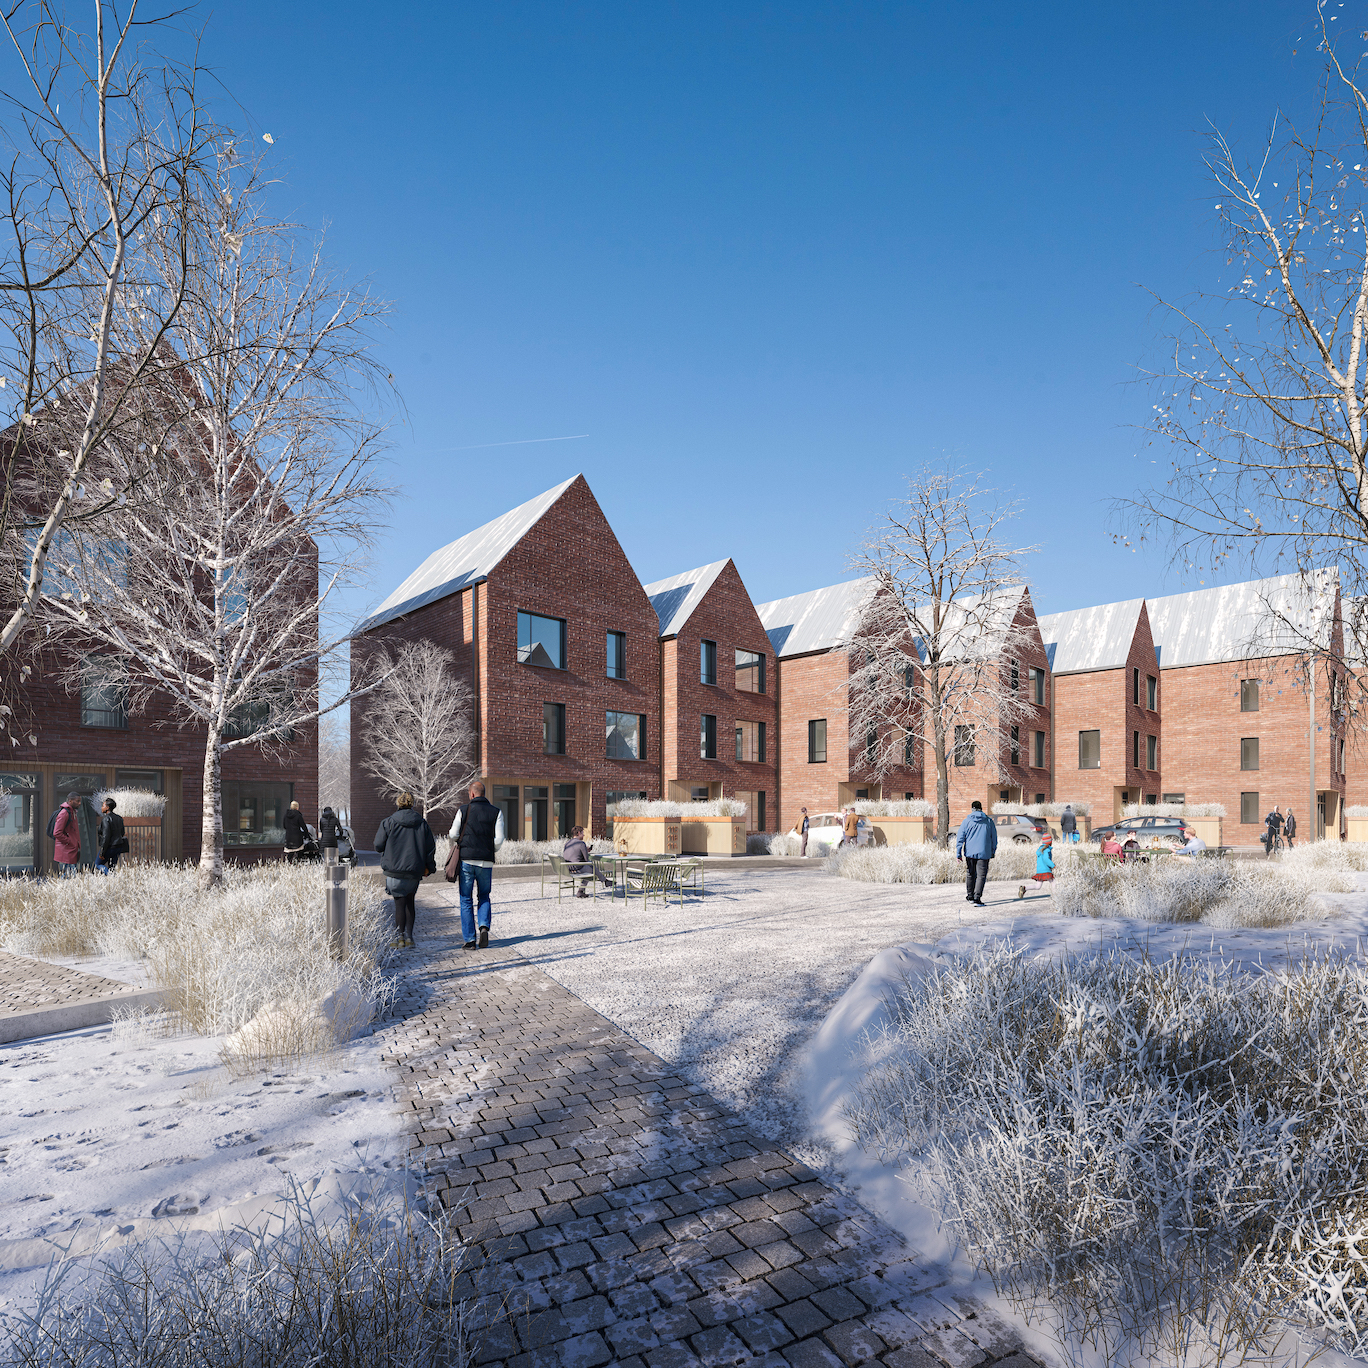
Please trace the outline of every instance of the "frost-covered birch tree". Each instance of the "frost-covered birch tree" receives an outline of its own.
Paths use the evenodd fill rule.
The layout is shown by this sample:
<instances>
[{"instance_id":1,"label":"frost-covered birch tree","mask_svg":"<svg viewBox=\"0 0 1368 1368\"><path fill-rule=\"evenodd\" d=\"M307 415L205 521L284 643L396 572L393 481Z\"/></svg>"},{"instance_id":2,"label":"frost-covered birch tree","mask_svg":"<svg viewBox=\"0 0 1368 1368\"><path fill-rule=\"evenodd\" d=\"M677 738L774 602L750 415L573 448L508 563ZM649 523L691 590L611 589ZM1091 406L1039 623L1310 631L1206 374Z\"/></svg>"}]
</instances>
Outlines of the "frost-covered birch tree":
<instances>
[{"instance_id":1,"label":"frost-covered birch tree","mask_svg":"<svg viewBox=\"0 0 1368 1368\"><path fill-rule=\"evenodd\" d=\"M93 27L83 32L68 12L43 0L1 12L0 71L4 71L0 128L0 410L9 420L0 442L0 565L9 593L0 622L0 653L15 647L40 602L47 558L63 527L100 517L111 500L135 492L123 485L96 492L87 476L94 455L125 421L129 401L159 368L158 351L184 300L186 246L193 198L203 192L214 130L201 105L198 68L148 56L147 41L169 27L139 16L136 0L123 13L101 0L84 7Z\"/></svg>"},{"instance_id":2,"label":"frost-covered birch tree","mask_svg":"<svg viewBox=\"0 0 1368 1368\"><path fill-rule=\"evenodd\" d=\"M319 777L318 782L320 807L329 805L341 816L350 814L351 754L351 739L349 729L342 717L341 711L325 714L319 721L318 748Z\"/></svg>"},{"instance_id":3,"label":"frost-covered birch tree","mask_svg":"<svg viewBox=\"0 0 1368 1368\"><path fill-rule=\"evenodd\" d=\"M1323 59L1314 95L1300 115L1280 110L1250 150L1222 131L1212 132L1206 157L1224 266L1211 285L1178 302L1162 301L1171 322L1162 364L1150 371L1154 402L1147 425L1168 461L1160 484L1118 504L1126 541L1137 544L1157 535L1171 546L1177 566L1198 583L1231 568L1261 574L1302 573L1310 600L1316 599L1315 570L1337 564L1346 596L1368 593L1368 98L1365 31L1354 31L1347 11L1322 4L1314 10L1313 36ZM1302 639L1308 658L1327 653L1323 614L1290 614L1269 606L1268 634ZM1346 655L1368 660L1367 619L1345 616ZM1249 654L1261 654L1261 642L1252 640Z\"/></svg>"},{"instance_id":4,"label":"frost-covered birch tree","mask_svg":"<svg viewBox=\"0 0 1368 1368\"><path fill-rule=\"evenodd\" d=\"M392 797L407 790L425 815L453 810L464 799L467 786L476 775L471 686L456 673L452 652L425 640L406 644L377 664L384 681L365 701L364 720L360 725L361 768L377 780L383 792Z\"/></svg>"},{"instance_id":5,"label":"frost-covered birch tree","mask_svg":"<svg viewBox=\"0 0 1368 1368\"><path fill-rule=\"evenodd\" d=\"M1021 656L1028 642L1015 621L1023 590L1018 564L1033 548L1009 547L1002 539L1004 528L1018 513L1014 505L999 505L979 477L948 467L926 468L908 480L908 497L895 502L849 563L872 582L850 642L849 720L852 744L866 744L864 768L876 778L905 765L910 737L920 767L924 746L929 747L936 772L937 841L944 847L950 837L949 774L957 728L968 728L969 743L993 765L1001 747L1000 729L1028 714L1022 693L1012 688L1005 662Z\"/></svg>"},{"instance_id":6,"label":"frost-covered birch tree","mask_svg":"<svg viewBox=\"0 0 1368 1368\"><path fill-rule=\"evenodd\" d=\"M319 719L319 678L340 666L350 629L334 617L337 592L354 578L387 492L376 473L383 431L364 408L383 376L371 354L373 330L387 306L330 274L319 249L267 213L265 170L229 140L220 142L213 191L195 201L184 302L160 346L171 359L156 381L137 390L139 423L126 422L96 453L90 473L99 488L139 491L54 549L53 573L43 595L44 612L87 674L95 670L134 707L153 693L174 703L178 721L205 732L201 882L214 884L223 876L221 768L224 755L238 748L279 746ZM168 275L180 269L168 249L164 265Z\"/></svg>"}]
</instances>

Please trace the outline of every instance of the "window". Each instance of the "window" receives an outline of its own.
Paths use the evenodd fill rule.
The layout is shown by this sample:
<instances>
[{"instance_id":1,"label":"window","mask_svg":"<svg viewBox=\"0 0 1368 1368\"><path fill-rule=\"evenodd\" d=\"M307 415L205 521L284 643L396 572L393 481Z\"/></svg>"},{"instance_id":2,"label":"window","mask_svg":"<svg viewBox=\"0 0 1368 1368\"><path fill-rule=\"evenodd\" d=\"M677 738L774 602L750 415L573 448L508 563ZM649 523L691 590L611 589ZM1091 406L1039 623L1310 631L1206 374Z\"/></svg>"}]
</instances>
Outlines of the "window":
<instances>
[{"instance_id":1,"label":"window","mask_svg":"<svg viewBox=\"0 0 1368 1368\"><path fill-rule=\"evenodd\" d=\"M745 804L745 828L747 832L765 831L765 793L761 791L746 791L736 790L732 796Z\"/></svg>"},{"instance_id":2,"label":"window","mask_svg":"<svg viewBox=\"0 0 1368 1368\"><path fill-rule=\"evenodd\" d=\"M1242 712L1255 712L1260 710L1260 692L1258 679L1246 679L1241 681L1240 692L1240 707Z\"/></svg>"},{"instance_id":3,"label":"window","mask_svg":"<svg viewBox=\"0 0 1368 1368\"><path fill-rule=\"evenodd\" d=\"M519 840L520 824L520 790L518 786L494 785L492 804L500 809L504 815L506 840Z\"/></svg>"},{"instance_id":4,"label":"window","mask_svg":"<svg viewBox=\"0 0 1368 1368\"><path fill-rule=\"evenodd\" d=\"M139 789L159 794L164 793L164 770L152 770L116 769L115 787Z\"/></svg>"},{"instance_id":5,"label":"window","mask_svg":"<svg viewBox=\"0 0 1368 1368\"><path fill-rule=\"evenodd\" d=\"M606 714L606 758L638 760L645 756L646 716L609 710Z\"/></svg>"},{"instance_id":6,"label":"window","mask_svg":"<svg viewBox=\"0 0 1368 1368\"><path fill-rule=\"evenodd\" d=\"M1140 687L1141 671L1137 668L1133 668L1133 696L1132 701L1134 705L1139 705L1141 700L1140 693Z\"/></svg>"},{"instance_id":7,"label":"window","mask_svg":"<svg viewBox=\"0 0 1368 1368\"><path fill-rule=\"evenodd\" d=\"M647 793L643 791L609 790L606 794L605 820L607 829L606 834L609 839L612 839L614 815L617 803L630 800L643 800L647 799Z\"/></svg>"},{"instance_id":8,"label":"window","mask_svg":"<svg viewBox=\"0 0 1368 1368\"><path fill-rule=\"evenodd\" d=\"M904 686L905 690L908 694L912 694L915 690L916 685L915 680L915 665L908 664L904 668Z\"/></svg>"},{"instance_id":9,"label":"window","mask_svg":"<svg viewBox=\"0 0 1368 1368\"><path fill-rule=\"evenodd\" d=\"M700 642L700 682L704 684L715 685L717 681L716 666L716 658L717 648L715 642L705 640Z\"/></svg>"},{"instance_id":10,"label":"window","mask_svg":"<svg viewBox=\"0 0 1368 1368\"><path fill-rule=\"evenodd\" d=\"M700 734L700 758L711 759L717 759L716 730L717 716L711 715L701 715Z\"/></svg>"},{"instance_id":11,"label":"window","mask_svg":"<svg viewBox=\"0 0 1368 1368\"><path fill-rule=\"evenodd\" d=\"M1146 739L1146 769L1152 771L1157 769L1157 736L1149 735Z\"/></svg>"},{"instance_id":12,"label":"window","mask_svg":"<svg viewBox=\"0 0 1368 1368\"><path fill-rule=\"evenodd\" d=\"M765 675L765 658L763 654L738 649L735 653L736 659L736 687L737 691L762 694L766 692Z\"/></svg>"},{"instance_id":13,"label":"window","mask_svg":"<svg viewBox=\"0 0 1368 1368\"><path fill-rule=\"evenodd\" d=\"M564 754L566 749L565 730L565 705L557 703L545 703L543 707L543 749L545 754Z\"/></svg>"},{"instance_id":14,"label":"window","mask_svg":"<svg viewBox=\"0 0 1368 1368\"><path fill-rule=\"evenodd\" d=\"M975 766L975 740L972 726L966 725L956 725L954 733L954 765L962 767Z\"/></svg>"},{"instance_id":15,"label":"window","mask_svg":"<svg viewBox=\"0 0 1368 1368\"><path fill-rule=\"evenodd\" d=\"M765 750L765 723L740 721L735 724L736 760L749 763L763 763L766 757Z\"/></svg>"},{"instance_id":16,"label":"window","mask_svg":"<svg viewBox=\"0 0 1368 1368\"><path fill-rule=\"evenodd\" d=\"M625 661L625 633L609 631L606 636L606 674L608 678L622 679L626 678Z\"/></svg>"},{"instance_id":17,"label":"window","mask_svg":"<svg viewBox=\"0 0 1368 1368\"><path fill-rule=\"evenodd\" d=\"M905 735L904 748L904 764L908 767L915 768L917 764L917 751L919 743L916 731L912 729L908 729Z\"/></svg>"},{"instance_id":18,"label":"window","mask_svg":"<svg viewBox=\"0 0 1368 1368\"><path fill-rule=\"evenodd\" d=\"M808 724L808 743L809 763L824 763L827 759L827 738L826 734L827 726L825 718L818 720L810 720Z\"/></svg>"},{"instance_id":19,"label":"window","mask_svg":"<svg viewBox=\"0 0 1368 1368\"><path fill-rule=\"evenodd\" d=\"M1157 690L1158 682L1156 677L1151 676L1147 676L1147 687L1146 698L1147 708L1152 711L1157 711Z\"/></svg>"},{"instance_id":20,"label":"window","mask_svg":"<svg viewBox=\"0 0 1368 1368\"><path fill-rule=\"evenodd\" d=\"M1137 769L1140 768L1140 741L1141 735L1139 731L1133 731L1133 748L1132 766Z\"/></svg>"},{"instance_id":21,"label":"window","mask_svg":"<svg viewBox=\"0 0 1368 1368\"><path fill-rule=\"evenodd\" d=\"M1339 757L1338 772L1340 775L1344 775L1345 745L1345 741L1341 738L1338 743L1338 753Z\"/></svg>"},{"instance_id":22,"label":"window","mask_svg":"<svg viewBox=\"0 0 1368 1368\"><path fill-rule=\"evenodd\" d=\"M1256 771L1260 769L1260 747L1259 738L1242 738L1240 742L1240 766L1242 771Z\"/></svg>"},{"instance_id":23,"label":"window","mask_svg":"<svg viewBox=\"0 0 1368 1368\"><path fill-rule=\"evenodd\" d=\"M1241 792L1241 813L1240 820L1242 824L1261 824L1259 792Z\"/></svg>"},{"instance_id":24,"label":"window","mask_svg":"<svg viewBox=\"0 0 1368 1368\"><path fill-rule=\"evenodd\" d=\"M222 786L222 805L225 845L284 846L284 816L293 797L293 783L223 781Z\"/></svg>"},{"instance_id":25,"label":"window","mask_svg":"<svg viewBox=\"0 0 1368 1368\"><path fill-rule=\"evenodd\" d=\"M564 620L519 611L517 615L518 644L517 661L542 668L566 669L566 625Z\"/></svg>"},{"instance_id":26,"label":"window","mask_svg":"<svg viewBox=\"0 0 1368 1368\"><path fill-rule=\"evenodd\" d=\"M1033 764L1037 769L1046 767L1045 749L1046 733L1041 730L1034 732L1034 749ZM1043 797L1036 801L1044 801Z\"/></svg>"},{"instance_id":27,"label":"window","mask_svg":"<svg viewBox=\"0 0 1368 1368\"><path fill-rule=\"evenodd\" d=\"M264 699L240 704L232 710L225 726L225 734L230 737L248 737L269 730L271 722L271 704Z\"/></svg>"},{"instance_id":28,"label":"window","mask_svg":"<svg viewBox=\"0 0 1368 1368\"><path fill-rule=\"evenodd\" d=\"M1038 705L1043 705L1045 701L1045 672L1042 668L1030 667L1029 674L1032 701Z\"/></svg>"},{"instance_id":29,"label":"window","mask_svg":"<svg viewBox=\"0 0 1368 1368\"><path fill-rule=\"evenodd\" d=\"M1181 804L1185 803L1185 793L1163 793L1162 797L1163 803Z\"/></svg>"},{"instance_id":30,"label":"window","mask_svg":"<svg viewBox=\"0 0 1368 1368\"><path fill-rule=\"evenodd\" d=\"M1010 730L1011 747L1010 748L1010 763L1013 765L1020 765L1019 732L1018 726L1012 726Z\"/></svg>"},{"instance_id":31,"label":"window","mask_svg":"<svg viewBox=\"0 0 1368 1368\"><path fill-rule=\"evenodd\" d=\"M0 871L16 874L34 870L35 865L34 838L34 815L39 803L40 774L34 773L7 773L0 773L0 786L5 796L0 802ZM54 808L59 804L55 802L49 805Z\"/></svg>"},{"instance_id":32,"label":"window","mask_svg":"<svg viewBox=\"0 0 1368 1368\"><path fill-rule=\"evenodd\" d=\"M1010 690L1015 695L1019 690L1019 662L1014 660L1010 662Z\"/></svg>"},{"instance_id":33,"label":"window","mask_svg":"<svg viewBox=\"0 0 1368 1368\"><path fill-rule=\"evenodd\" d=\"M552 838L567 838L570 831L576 823L576 784L570 783L553 785L552 808Z\"/></svg>"},{"instance_id":34,"label":"window","mask_svg":"<svg viewBox=\"0 0 1368 1368\"><path fill-rule=\"evenodd\" d=\"M121 660L110 656L84 656L80 665L81 683L80 698L81 726L124 729L128 726L127 687L126 667Z\"/></svg>"},{"instance_id":35,"label":"window","mask_svg":"<svg viewBox=\"0 0 1368 1368\"><path fill-rule=\"evenodd\" d=\"M1100 729L1089 731L1080 731L1078 735L1079 745L1079 761L1078 768L1083 769L1097 769L1101 767L1100 748Z\"/></svg>"},{"instance_id":36,"label":"window","mask_svg":"<svg viewBox=\"0 0 1368 1368\"><path fill-rule=\"evenodd\" d=\"M1038 804L1043 804L1046 800L1046 795L1042 792L1035 793L1035 802Z\"/></svg>"},{"instance_id":37,"label":"window","mask_svg":"<svg viewBox=\"0 0 1368 1368\"><path fill-rule=\"evenodd\" d=\"M865 761L867 766L873 766L877 764L878 750L878 731L872 728L866 733L865 744Z\"/></svg>"}]
</instances>

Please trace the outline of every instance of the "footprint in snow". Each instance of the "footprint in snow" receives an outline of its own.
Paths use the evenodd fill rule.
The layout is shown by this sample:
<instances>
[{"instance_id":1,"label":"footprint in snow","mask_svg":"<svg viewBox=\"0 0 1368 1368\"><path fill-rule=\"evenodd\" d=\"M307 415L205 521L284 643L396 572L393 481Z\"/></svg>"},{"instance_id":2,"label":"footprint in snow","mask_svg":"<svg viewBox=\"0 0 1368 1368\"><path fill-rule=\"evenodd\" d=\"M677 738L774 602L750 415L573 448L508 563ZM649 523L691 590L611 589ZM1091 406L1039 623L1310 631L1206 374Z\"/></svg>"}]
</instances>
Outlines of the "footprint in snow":
<instances>
[{"instance_id":1,"label":"footprint in snow","mask_svg":"<svg viewBox=\"0 0 1368 1368\"><path fill-rule=\"evenodd\" d=\"M208 1198L208 1193L178 1193L167 1196L155 1205L152 1211L153 1217L196 1215Z\"/></svg>"},{"instance_id":2,"label":"footprint in snow","mask_svg":"<svg viewBox=\"0 0 1368 1368\"><path fill-rule=\"evenodd\" d=\"M143 1171L166 1167L200 1162L202 1156L186 1155L162 1158L152 1161L142 1167Z\"/></svg>"},{"instance_id":3,"label":"footprint in snow","mask_svg":"<svg viewBox=\"0 0 1368 1368\"><path fill-rule=\"evenodd\" d=\"M240 1145L259 1142L263 1137L263 1132L237 1130L216 1138L213 1143L217 1149L223 1149Z\"/></svg>"}]
</instances>

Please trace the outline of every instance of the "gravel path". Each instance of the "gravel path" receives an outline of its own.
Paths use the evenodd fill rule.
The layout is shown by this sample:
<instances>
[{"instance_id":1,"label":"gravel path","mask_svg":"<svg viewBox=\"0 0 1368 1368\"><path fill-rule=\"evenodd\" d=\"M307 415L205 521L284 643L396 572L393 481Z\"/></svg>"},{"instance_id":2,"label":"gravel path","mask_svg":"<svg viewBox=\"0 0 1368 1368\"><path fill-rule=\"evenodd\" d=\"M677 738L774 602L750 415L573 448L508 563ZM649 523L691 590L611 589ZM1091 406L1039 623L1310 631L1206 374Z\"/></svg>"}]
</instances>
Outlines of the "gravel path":
<instances>
[{"instance_id":1,"label":"gravel path","mask_svg":"<svg viewBox=\"0 0 1368 1368\"><path fill-rule=\"evenodd\" d=\"M813 1149L797 1076L806 1046L834 1003L878 950L910 942L933 943L959 927L1050 908L1049 900L1033 890L1019 903L1016 883L988 885L984 910L967 905L962 886L869 885L835 878L813 869L708 872L706 897L687 896L683 908L639 901L541 897L537 882L495 882L493 936L500 948L514 950L710 1092L761 1134L821 1163L825 1156ZM425 885L421 897L425 905L458 903L454 889Z\"/></svg>"}]
</instances>

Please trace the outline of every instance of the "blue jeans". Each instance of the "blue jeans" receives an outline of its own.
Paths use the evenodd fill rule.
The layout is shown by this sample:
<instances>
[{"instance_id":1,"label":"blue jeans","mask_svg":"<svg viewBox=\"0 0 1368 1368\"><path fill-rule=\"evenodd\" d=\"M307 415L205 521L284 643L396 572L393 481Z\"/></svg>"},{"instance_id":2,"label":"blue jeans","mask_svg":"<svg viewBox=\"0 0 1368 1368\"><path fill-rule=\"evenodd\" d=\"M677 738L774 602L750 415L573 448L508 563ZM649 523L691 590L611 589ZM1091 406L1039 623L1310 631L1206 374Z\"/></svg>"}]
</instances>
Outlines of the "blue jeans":
<instances>
[{"instance_id":1,"label":"blue jeans","mask_svg":"<svg viewBox=\"0 0 1368 1368\"><path fill-rule=\"evenodd\" d=\"M54 861L54 867L59 877L71 877L77 874L79 867L78 863L68 864L58 861Z\"/></svg>"},{"instance_id":2,"label":"blue jeans","mask_svg":"<svg viewBox=\"0 0 1368 1368\"><path fill-rule=\"evenodd\" d=\"M477 925L487 929L491 926L492 910L490 897L492 881L492 868L479 866L463 861L460 872L460 902L463 939L468 943L477 939ZM475 889L478 889L478 912L474 906Z\"/></svg>"}]
</instances>

